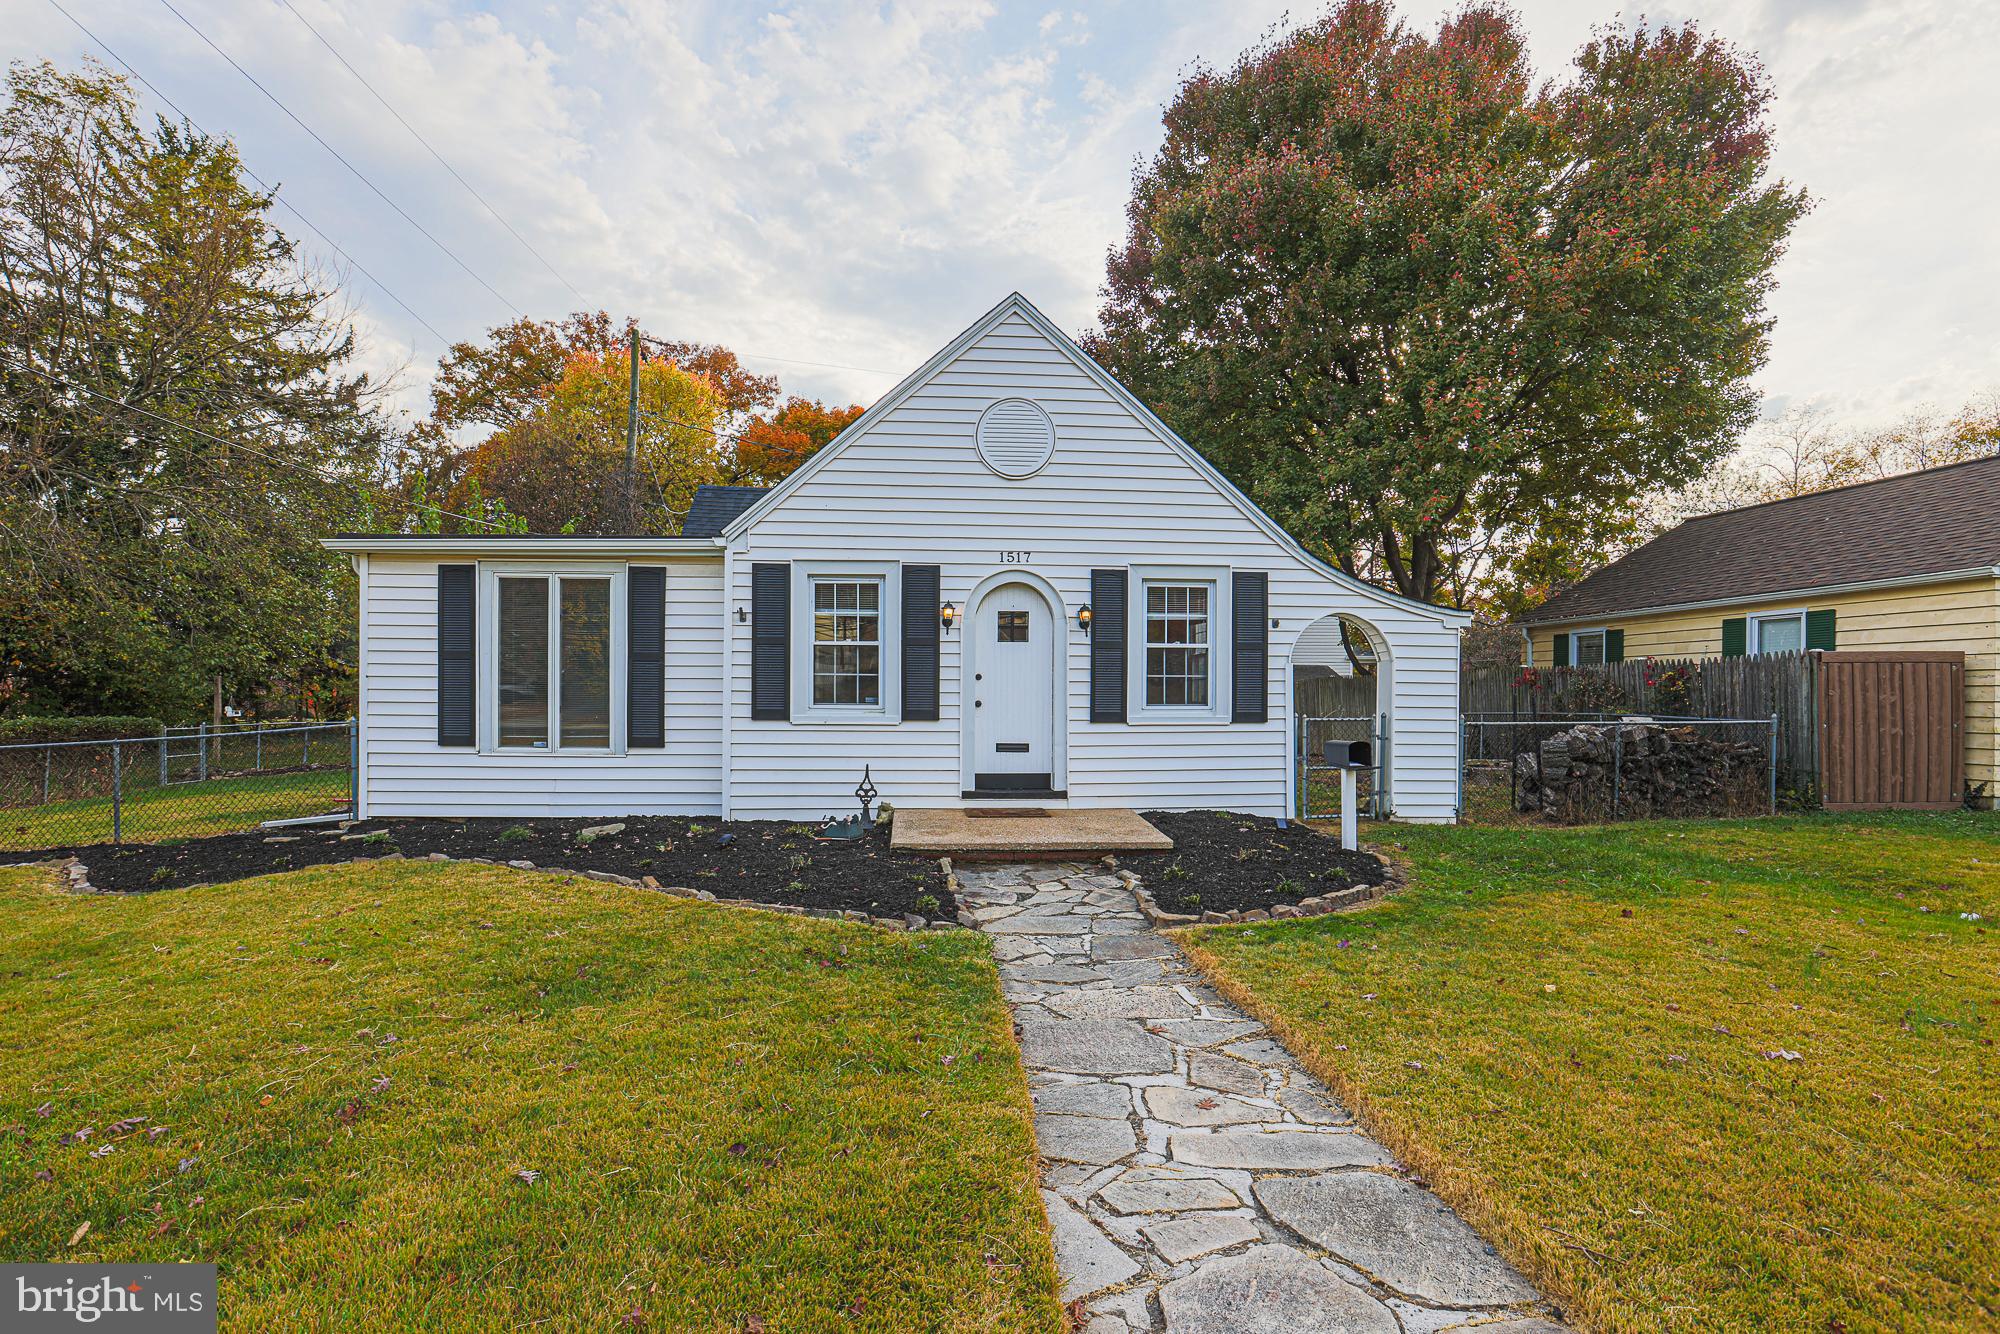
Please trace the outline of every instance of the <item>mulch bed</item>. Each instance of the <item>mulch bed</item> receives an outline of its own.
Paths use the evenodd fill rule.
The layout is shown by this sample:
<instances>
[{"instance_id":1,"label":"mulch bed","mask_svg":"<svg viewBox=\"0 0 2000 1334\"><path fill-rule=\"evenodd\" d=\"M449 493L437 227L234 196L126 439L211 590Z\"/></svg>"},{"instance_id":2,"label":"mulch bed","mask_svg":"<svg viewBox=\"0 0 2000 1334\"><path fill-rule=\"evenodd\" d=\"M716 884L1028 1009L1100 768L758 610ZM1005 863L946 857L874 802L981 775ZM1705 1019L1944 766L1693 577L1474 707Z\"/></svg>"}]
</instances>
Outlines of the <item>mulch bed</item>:
<instances>
[{"instance_id":1,"label":"mulch bed","mask_svg":"<svg viewBox=\"0 0 2000 1334\"><path fill-rule=\"evenodd\" d=\"M651 816L560 820L426 819L369 820L349 827L305 826L201 838L175 844L100 844L58 850L82 861L95 888L113 892L144 892L231 881L264 874L400 853L415 860L437 852L453 858L532 862L537 867L604 872L736 898L814 908L859 910L878 917L953 918L957 909L937 860L890 852L886 828L851 842L815 839L810 825L765 821L722 821L712 818ZM582 829L621 824L619 832L580 839Z\"/></svg>"},{"instance_id":2,"label":"mulch bed","mask_svg":"<svg viewBox=\"0 0 2000 1334\"><path fill-rule=\"evenodd\" d=\"M1173 852L1119 855L1119 863L1135 872L1162 909L1172 913L1233 912L1290 904L1355 886L1381 884L1391 879L1389 867L1372 853L1343 851L1337 840L1295 821L1281 829L1273 819L1216 812L1146 812L1144 818L1175 841Z\"/></svg>"}]
</instances>

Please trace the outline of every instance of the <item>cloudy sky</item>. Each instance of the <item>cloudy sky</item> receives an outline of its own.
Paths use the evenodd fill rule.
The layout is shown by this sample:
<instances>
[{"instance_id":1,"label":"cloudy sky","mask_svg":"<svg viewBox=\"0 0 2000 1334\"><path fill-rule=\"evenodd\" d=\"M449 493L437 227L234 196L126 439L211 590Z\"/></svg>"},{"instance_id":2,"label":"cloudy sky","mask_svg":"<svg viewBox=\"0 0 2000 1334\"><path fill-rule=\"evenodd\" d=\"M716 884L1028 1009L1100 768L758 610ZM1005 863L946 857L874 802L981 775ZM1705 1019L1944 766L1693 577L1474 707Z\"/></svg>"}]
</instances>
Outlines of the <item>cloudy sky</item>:
<instances>
[{"instance_id":1,"label":"cloudy sky","mask_svg":"<svg viewBox=\"0 0 2000 1334\"><path fill-rule=\"evenodd\" d=\"M151 111L166 97L207 130L236 138L250 167L299 211L276 218L349 281L372 367L403 367L403 402L417 407L441 345L512 317L600 307L666 335L725 342L794 391L869 401L1006 292L1018 288L1072 332L1091 325L1107 247L1119 240L1132 163L1158 145L1160 108L1191 61L1227 64L1289 8L1282 0L1105 0L1072 8L998 0L476 3L441 0L170 0L59 0L159 90L139 92ZM1964 0L1685 0L1646 11L1655 19L1691 17L1762 56L1775 85L1779 169L1818 199L1780 271L1774 356L1758 382L1770 407L1821 399L1858 426L1928 403L1951 407L2000 380L2000 121L1991 111L1991 75L2000 57L2000 5ZM0 0L5 55L73 63L95 48L50 0ZM1603 0L1517 0L1542 74L1557 75L1594 24L1618 12ZM459 182L341 62L343 57L464 179ZM1404 14L1428 26L1443 6L1411 0ZM252 84L253 77L295 113L304 129Z\"/></svg>"}]
</instances>

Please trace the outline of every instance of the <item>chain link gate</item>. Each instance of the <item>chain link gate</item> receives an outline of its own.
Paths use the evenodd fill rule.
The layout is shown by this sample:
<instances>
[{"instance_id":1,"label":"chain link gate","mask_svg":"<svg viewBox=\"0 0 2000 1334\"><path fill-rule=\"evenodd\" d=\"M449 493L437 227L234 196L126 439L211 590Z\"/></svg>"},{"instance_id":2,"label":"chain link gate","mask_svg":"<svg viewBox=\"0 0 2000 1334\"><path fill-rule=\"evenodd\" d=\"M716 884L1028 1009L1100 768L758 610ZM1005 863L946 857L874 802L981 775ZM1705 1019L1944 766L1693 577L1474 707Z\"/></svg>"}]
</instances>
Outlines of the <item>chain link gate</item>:
<instances>
[{"instance_id":1,"label":"chain link gate","mask_svg":"<svg viewBox=\"0 0 2000 1334\"><path fill-rule=\"evenodd\" d=\"M1386 714L1346 716L1297 716L1297 806L1300 819L1335 819L1340 815L1340 769L1324 764L1325 745L1331 741L1369 741L1373 765L1357 773L1357 794L1362 818L1383 819L1387 816L1386 784L1382 781L1388 758L1386 744Z\"/></svg>"}]
</instances>

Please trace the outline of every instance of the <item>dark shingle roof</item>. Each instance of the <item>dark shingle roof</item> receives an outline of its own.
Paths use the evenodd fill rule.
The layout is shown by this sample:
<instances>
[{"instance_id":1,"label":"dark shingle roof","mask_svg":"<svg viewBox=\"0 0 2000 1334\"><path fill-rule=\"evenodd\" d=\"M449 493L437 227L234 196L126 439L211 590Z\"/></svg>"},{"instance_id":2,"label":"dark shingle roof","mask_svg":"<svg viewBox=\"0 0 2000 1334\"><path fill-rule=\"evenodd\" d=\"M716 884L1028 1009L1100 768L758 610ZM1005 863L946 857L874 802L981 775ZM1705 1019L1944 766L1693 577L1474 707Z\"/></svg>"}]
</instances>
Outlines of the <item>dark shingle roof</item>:
<instances>
[{"instance_id":1,"label":"dark shingle roof","mask_svg":"<svg viewBox=\"0 0 2000 1334\"><path fill-rule=\"evenodd\" d=\"M2000 565L2000 457L1989 457L1694 518L1597 571L1527 615L1525 621L1541 622L1628 613L1638 610L1929 575Z\"/></svg>"},{"instance_id":2,"label":"dark shingle roof","mask_svg":"<svg viewBox=\"0 0 2000 1334\"><path fill-rule=\"evenodd\" d=\"M765 495L768 488L751 486L701 485L696 490L680 534L685 537L712 537L720 535L727 526Z\"/></svg>"}]
</instances>

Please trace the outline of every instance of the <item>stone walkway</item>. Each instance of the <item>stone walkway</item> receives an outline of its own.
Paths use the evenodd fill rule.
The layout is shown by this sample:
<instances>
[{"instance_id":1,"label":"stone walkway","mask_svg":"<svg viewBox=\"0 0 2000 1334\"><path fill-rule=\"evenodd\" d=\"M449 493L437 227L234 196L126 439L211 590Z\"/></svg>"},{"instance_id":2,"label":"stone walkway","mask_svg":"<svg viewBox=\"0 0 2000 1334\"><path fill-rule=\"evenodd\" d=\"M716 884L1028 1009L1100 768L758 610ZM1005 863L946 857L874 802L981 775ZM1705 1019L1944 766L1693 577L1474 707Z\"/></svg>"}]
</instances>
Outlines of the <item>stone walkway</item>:
<instances>
[{"instance_id":1,"label":"stone walkway","mask_svg":"<svg viewBox=\"0 0 2000 1334\"><path fill-rule=\"evenodd\" d=\"M1263 1028L1227 1004L1188 967L1175 944L1150 929L1123 880L1082 865L959 867L961 910L991 936L1033 1089L1044 1189L1066 1301L1083 1301L1085 1334L1314 1334L1422 1334L1475 1327L1498 1334L1559 1332L1535 1290L1434 1195L1397 1174L1395 1162Z\"/></svg>"}]
</instances>

